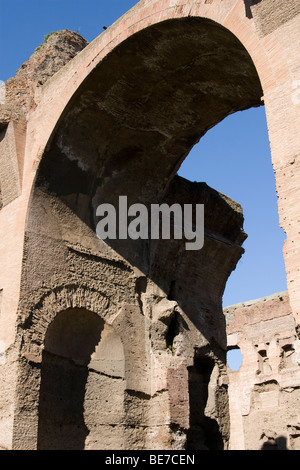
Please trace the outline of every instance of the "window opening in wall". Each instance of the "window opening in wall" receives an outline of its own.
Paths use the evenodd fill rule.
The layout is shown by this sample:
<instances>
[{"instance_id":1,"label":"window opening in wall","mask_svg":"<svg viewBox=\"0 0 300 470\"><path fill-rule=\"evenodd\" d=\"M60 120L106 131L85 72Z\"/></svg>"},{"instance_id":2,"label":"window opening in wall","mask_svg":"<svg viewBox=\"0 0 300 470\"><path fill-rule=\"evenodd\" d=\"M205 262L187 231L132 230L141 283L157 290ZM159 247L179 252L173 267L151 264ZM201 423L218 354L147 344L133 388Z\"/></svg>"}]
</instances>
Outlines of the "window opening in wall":
<instances>
[{"instance_id":1,"label":"window opening in wall","mask_svg":"<svg viewBox=\"0 0 300 470\"><path fill-rule=\"evenodd\" d=\"M269 358L266 349L262 349L258 351L258 367L257 374L268 374L272 372L272 369L269 363Z\"/></svg>"},{"instance_id":2,"label":"window opening in wall","mask_svg":"<svg viewBox=\"0 0 300 470\"><path fill-rule=\"evenodd\" d=\"M232 371L238 371L240 368L243 362L243 356L239 347L234 347L236 348L232 348L227 351L227 363L229 367Z\"/></svg>"},{"instance_id":3,"label":"window opening in wall","mask_svg":"<svg viewBox=\"0 0 300 470\"><path fill-rule=\"evenodd\" d=\"M280 370L295 366L294 360L293 362L295 351L294 346L291 344L287 344L282 347L280 366Z\"/></svg>"}]
</instances>

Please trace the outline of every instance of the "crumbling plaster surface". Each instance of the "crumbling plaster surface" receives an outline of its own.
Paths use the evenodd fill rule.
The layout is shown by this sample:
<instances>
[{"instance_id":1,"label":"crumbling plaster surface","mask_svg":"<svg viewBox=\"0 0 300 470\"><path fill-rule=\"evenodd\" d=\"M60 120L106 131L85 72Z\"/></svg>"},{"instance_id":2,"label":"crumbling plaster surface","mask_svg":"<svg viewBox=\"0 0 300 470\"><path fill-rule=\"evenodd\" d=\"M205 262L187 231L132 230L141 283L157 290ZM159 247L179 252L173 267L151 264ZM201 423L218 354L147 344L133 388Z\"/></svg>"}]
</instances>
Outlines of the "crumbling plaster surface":
<instances>
[{"instance_id":1,"label":"crumbling plaster surface","mask_svg":"<svg viewBox=\"0 0 300 470\"><path fill-rule=\"evenodd\" d=\"M297 87L299 79L297 62L298 36L298 11L299 3L295 1L284 2L286 10L284 20L289 16L289 11L293 10L295 17L279 25L277 19L267 36L262 37L256 27L257 18L262 22L266 19L263 12L258 12L257 8L266 1L252 3L235 0L204 2L186 2L166 0L157 2L150 1L140 2L81 52L42 86L31 88L33 105L26 113L27 130L23 145L24 157L18 155L23 163L20 183L22 190L20 197L12 202L7 210L2 210L1 217L5 226L2 257L5 267L5 277L1 282L5 289L2 307L5 319L5 335L7 344L13 343L15 316L18 296L13 293L18 291L20 282L23 239L28 202L36 170L52 132L71 97L79 86L100 61L120 43L135 33L152 24L172 18L183 18L188 15L208 18L224 26L234 33L250 53L260 78L264 94L274 168L279 199L280 223L288 235L284 250L290 301L295 317L297 316L299 302L298 239L298 224L297 213L290 208L296 207L299 198L297 186L298 162L299 93ZM12 250L15 263L10 262ZM13 248L9 243L14 239ZM253 13L247 16L247 10Z\"/></svg>"},{"instance_id":2,"label":"crumbling plaster surface","mask_svg":"<svg viewBox=\"0 0 300 470\"><path fill-rule=\"evenodd\" d=\"M226 346L225 322L222 311L222 295L227 279L242 253L243 233L241 207L203 184L193 184L173 176L190 149L207 130L231 112L262 104L263 93L267 112L273 160L277 181L280 220L287 234L285 254L292 313L296 320L299 305L297 233L298 215L287 207L298 207L297 185L286 185L287 180L297 182L297 102L293 85L297 77L297 2L285 2L286 8L294 8L291 20L277 16L265 36L257 25L264 21L264 11L247 2L253 17L246 16L245 2L232 0L203 2L159 1L141 1L90 45L78 35L67 31L51 37L53 50L42 47L7 85L7 102L1 109L1 150L7 157L0 174L2 203L1 222L2 301L0 318L2 339L6 347L6 362L3 368L0 436L2 448L36 448L45 446L38 405L46 370L63 367L70 356L55 360L57 353L47 349L47 332L63 312L96 316L110 328L124 353L124 387L122 402L127 411L121 424L124 439L117 433L104 445L125 448L227 447L229 438L228 401L225 360ZM195 256L183 256L184 248L174 241L165 246L159 244L102 244L95 235L94 209L100 201L113 202L126 189L131 203L138 199L147 204L156 201L204 202L207 207L205 249ZM103 429L114 427L104 419L96 425L98 432L81 444L91 448L99 446ZM100 377L93 364L89 362L84 364L87 383L91 383L90 394L98 400L94 384ZM193 390L199 390L200 402L194 399ZM93 416L85 417L93 427ZM13 184L6 184L8 172ZM57 61L57 45L62 61ZM281 127L283 112L286 126ZM21 95L13 100L21 86ZM213 49L214 61L208 60ZM45 49L49 58L44 62Z\"/></svg>"},{"instance_id":3,"label":"crumbling plaster surface","mask_svg":"<svg viewBox=\"0 0 300 470\"><path fill-rule=\"evenodd\" d=\"M225 361L226 341L224 317L222 312L221 295L228 272L234 267L242 252L241 246L232 239L226 239L217 227L215 217L209 217L222 209L225 229L229 227L224 222L231 219L239 240L243 240L241 228L243 217L239 207L205 185L191 183L176 177L169 191L171 202L175 195L186 201L193 193L197 201L205 201L208 209L206 221L207 235L205 247L198 255L185 253L181 241L153 242L147 273L132 265L96 237L94 233L57 198L36 190L28 223L25 258L31 262L25 265L18 340L21 344L20 385L15 416L14 448L32 447L36 445L34 439L40 428L40 413L37 409L40 379L39 364L43 363L43 352L47 345L45 339L48 330L60 312L76 308L84 308L95 313L109 325L119 337L124 349L124 380L123 401L126 411L122 418L121 410L117 435L111 435L111 430L116 428L116 422L100 422L93 436L89 430L85 448L149 448L183 448L187 445L206 448L207 444L197 429L199 422L195 422L195 431L189 432L191 410L201 410L200 423L204 420L204 407L206 419L216 423L215 434L218 446L227 447L229 432L227 416L228 404ZM198 364L202 361L209 361L206 383L199 375ZM191 397L191 383L198 391L202 395ZM43 216L48 224L40 231L40 221ZM38 440L38 448L43 448L45 440ZM68 445L60 439L60 446ZM199 295L199 285L204 291ZM87 368L94 371L92 363ZM110 394L108 381L106 393ZM216 276L216 268L222 265ZM104 439L108 432L110 440ZM43 263L38 263L42 255ZM25 429L27 442L24 442ZM72 226L72 230L64 229ZM56 445L48 442L48 446Z\"/></svg>"},{"instance_id":4,"label":"crumbling plaster surface","mask_svg":"<svg viewBox=\"0 0 300 470\"><path fill-rule=\"evenodd\" d=\"M294 318L292 314L287 292L282 292L268 297L235 305L225 309L228 337L228 348L239 347L243 356L243 361L239 371L232 371L228 368L231 428L230 446L231 450L258 450L267 448L280 449L299 450L300 434L300 342L296 335Z\"/></svg>"}]
</instances>

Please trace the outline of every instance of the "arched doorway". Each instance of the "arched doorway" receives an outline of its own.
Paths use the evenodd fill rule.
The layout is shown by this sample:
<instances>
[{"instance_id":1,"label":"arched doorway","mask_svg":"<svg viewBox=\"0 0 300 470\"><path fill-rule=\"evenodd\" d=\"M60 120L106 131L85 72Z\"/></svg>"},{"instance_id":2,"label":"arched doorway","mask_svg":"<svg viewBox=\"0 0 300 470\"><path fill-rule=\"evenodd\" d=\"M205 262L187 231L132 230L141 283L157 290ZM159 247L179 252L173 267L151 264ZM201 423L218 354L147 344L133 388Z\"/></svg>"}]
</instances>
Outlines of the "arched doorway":
<instances>
[{"instance_id":1,"label":"arched doorway","mask_svg":"<svg viewBox=\"0 0 300 470\"><path fill-rule=\"evenodd\" d=\"M43 354L41 368L41 382L39 398L38 425L38 450L71 450L119 448L124 448L124 439L119 425L123 422L124 388L124 355L122 343L112 328L108 325L97 315L84 309L69 309L58 314L49 327L45 339L45 348Z\"/></svg>"}]
</instances>

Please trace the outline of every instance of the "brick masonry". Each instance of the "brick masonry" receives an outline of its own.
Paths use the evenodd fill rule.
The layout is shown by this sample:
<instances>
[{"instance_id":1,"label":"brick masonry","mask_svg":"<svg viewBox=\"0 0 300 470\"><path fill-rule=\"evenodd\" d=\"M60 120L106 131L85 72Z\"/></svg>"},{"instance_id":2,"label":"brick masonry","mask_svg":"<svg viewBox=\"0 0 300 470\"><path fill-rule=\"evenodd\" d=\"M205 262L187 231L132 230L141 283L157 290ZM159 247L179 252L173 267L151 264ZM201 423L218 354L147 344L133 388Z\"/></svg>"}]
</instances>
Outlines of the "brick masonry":
<instances>
[{"instance_id":1,"label":"brick masonry","mask_svg":"<svg viewBox=\"0 0 300 470\"><path fill-rule=\"evenodd\" d=\"M299 138L300 104L299 46L299 1L275 2L264 0L257 2L245 2L241 0L190 1L184 0L142 0L89 45L82 43L83 51L71 53L73 58L52 71L46 81L33 75L26 85L26 98L14 108L14 90L13 86L6 91L10 106L0 105L0 141L1 159L5 161L0 172L1 186L1 206L0 218L1 236L0 257L1 261L0 286L2 294L0 318L0 342L6 346L6 357L10 360L9 377L5 366L1 375L2 387L8 398L1 401L0 444L3 448L33 448L36 444L37 423L34 410L27 420L31 425L27 444L23 442L16 430L26 428L26 421L18 421L22 404L16 405L13 396L22 380L28 363L20 376L15 359L19 356L21 324L24 320L20 306L24 300L22 293L28 289L23 273L24 266L31 270L32 279L41 279L41 273L47 273L47 267L56 275L59 271L59 259L53 261L53 266L31 265L26 243L28 232L28 217L32 207L32 193L37 172L71 99L85 81L111 52L138 33L161 22L193 17L201 17L221 25L232 33L242 44L252 59L260 80L267 117L273 165L276 179L280 224L287 236L284 252L288 286L290 317L299 326L300 308L300 223L299 214L300 192ZM152 373L159 390L163 390L167 382L167 367L160 367L155 359L155 366ZM40 353L38 342L46 322L32 343L32 350L25 352L34 364ZM66 297L71 296L70 304L79 309L87 305L78 300L78 294L70 294L66 287ZM171 438L167 426L162 429L162 442L167 443ZM182 367L176 365L174 376L183 381ZM173 438L182 444L184 437L178 428ZM149 394L149 382L137 392ZM38 383L39 377L32 371L32 386ZM150 442L157 422L151 432L144 438L144 442ZM149 350L139 350L139 357L149 356ZM267 391L274 398L276 390L270 386ZM90 240L90 232L83 232L84 241ZM229 270L233 268L238 255L234 254ZM129 288L127 301L131 303L133 294ZM219 363L220 376L216 383L223 380L222 368ZM219 343L223 349L224 335L220 334ZM41 309L47 316L49 311L43 303ZM43 207L41 194L36 207ZM144 413L150 416L152 412L146 406ZM50 288L51 283L46 286L40 286L41 291ZM203 346L202 342L198 337L195 344ZM73 240L67 240L73 247L77 244ZM131 404L140 400L140 396L136 396ZM198 377L197 367L191 374ZM191 352L188 366L192 366ZM96 248L88 246L91 253ZM184 406L185 399L177 406ZM120 277L122 286L124 272ZM34 305L39 306L39 298ZM26 298L25 303L32 305Z\"/></svg>"},{"instance_id":2,"label":"brick masonry","mask_svg":"<svg viewBox=\"0 0 300 470\"><path fill-rule=\"evenodd\" d=\"M282 292L268 297L235 305L224 309L227 322L228 344L229 349L239 348L243 357L242 364L238 370L232 370L228 366L229 380L230 413L231 427L230 450L259 450L264 449L299 450L300 436L299 394L300 374L300 345L294 328L295 324L291 309L287 292Z\"/></svg>"}]
</instances>

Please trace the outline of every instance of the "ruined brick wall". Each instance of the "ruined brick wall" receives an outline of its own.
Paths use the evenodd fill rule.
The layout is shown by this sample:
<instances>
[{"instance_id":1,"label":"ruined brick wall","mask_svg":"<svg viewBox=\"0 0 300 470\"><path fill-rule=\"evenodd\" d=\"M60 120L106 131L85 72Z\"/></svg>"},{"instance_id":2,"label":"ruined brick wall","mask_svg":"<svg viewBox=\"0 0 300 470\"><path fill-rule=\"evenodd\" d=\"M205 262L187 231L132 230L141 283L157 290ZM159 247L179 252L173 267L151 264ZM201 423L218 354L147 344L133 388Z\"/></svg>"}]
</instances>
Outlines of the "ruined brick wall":
<instances>
[{"instance_id":1,"label":"ruined brick wall","mask_svg":"<svg viewBox=\"0 0 300 470\"><path fill-rule=\"evenodd\" d=\"M231 306L225 309L229 349L240 348L243 358L242 366L236 371L232 371L228 366L230 414L231 426L230 449L235 450L285 449L292 450L300 450L300 342L296 335L294 318L292 314L287 291L264 298Z\"/></svg>"},{"instance_id":2,"label":"ruined brick wall","mask_svg":"<svg viewBox=\"0 0 300 470\"><path fill-rule=\"evenodd\" d=\"M129 82L136 78L139 87L151 88L160 75L158 65L154 78L140 81L142 67L147 75L148 57L144 58L143 42L133 40L132 49L141 48L140 55L117 53L109 58L88 83L76 102L68 110L40 165L27 214L16 338L3 370L6 379L8 367L16 373L16 396L11 391L11 373L7 384L3 380L2 429L6 427L6 413L13 430L13 448L62 449L137 449L152 448L227 449L229 436L226 373L226 339L224 318L222 312L222 293L228 276L243 253L241 246L246 236L243 230L243 215L240 205L202 183L192 183L176 176L171 170L180 154L195 138L190 128L192 121L187 111L185 127L181 116L182 108L165 98L161 87L155 93L162 93L165 113L158 121L155 107L147 113L136 110L130 87L123 85L127 73ZM137 201L188 204L205 203L205 246L201 251L186 252L183 241L117 241L110 246L97 238L95 230L95 207L97 201L116 201L125 190L131 202ZM256 87L246 85L241 105L232 93L232 103L214 107L211 119L217 120L235 105L238 109L245 101L257 105L261 91L254 68L245 52L233 38L235 54L240 54ZM35 106L31 91L35 85L42 89L34 73L41 53L37 50L26 65L28 72L26 86L18 82L23 99L18 109L28 113ZM48 43L48 56L66 34L65 48L68 59L68 42L83 41L69 32L61 32L51 37L52 49ZM168 25L151 34L168 44ZM165 139L160 150L166 158L152 152L158 133ZM115 59L123 73L117 84L118 93L113 101L110 97L116 88L115 65ZM119 113L124 101L135 108L130 113ZM200 27L199 21L192 21L187 37ZM111 127L122 130L118 139L111 139ZM177 29L184 30L183 24L178 22L170 26L179 37ZM170 66L170 77L178 87L178 78ZM96 114L94 107L103 94L102 103ZM155 60L161 64L166 64L159 53ZM212 36L221 34L217 28L212 27ZM144 119L149 119L146 139ZM51 80L53 66L44 82ZM111 75L110 81L100 79L107 74ZM99 150L108 147L110 156ZM7 144L9 135L6 131L3 142ZM154 157L166 164L155 164ZM128 67L128 55L134 63ZM224 80L220 74L212 80ZM7 161L10 155L7 149L4 154ZM8 446L2 433L3 447ZM199 50L196 36L194 50ZM183 47L190 43L186 37ZM183 91L188 98L189 89ZM99 147L96 155L95 142Z\"/></svg>"},{"instance_id":3,"label":"ruined brick wall","mask_svg":"<svg viewBox=\"0 0 300 470\"><path fill-rule=\"evenodd\" d=\"M297 401L297 373L289 379L296 355L295 325L300 324L299 253L299 65L298 61L299 1L273 2L266 0L189 0L143 0L90 44L77 34L66 31L51 37L6 84L6 100L0 109L1 206L0 217L1 302L0 323L1 358L0 447L8 449L36 449L61 445L82 448L228 448L229 430L225 321L222 310L222 297L226 281L241 256L244 238L242 208L236 203L203 184L193 184L175 176L182 161L205 132L232 112L265 104L279 201L280 223L288 235L284 250L291 312L275 321L275 330L279 329L278 364L272 365L273 379L257 381L265 373L248 372L247 379L254 387L253 398L260 410L279 396L281 411ZM207 209L205 245L201 253L187 255L178 241L107 246L95 236L95 208L100 201L111 202L130 188L130 202L203 202ZM284 434L271 435L262 425L263 437L251 436L256 407L246 415L237 415L251 441L242 444L249 447L272 443L283 436L291 448L297 446L297 423L289 418ZM79 355L74 335L66 335L66 348L59 342L62 326L85 333L89 339ZM66 422L59 400L67 406L74 378L80 382L67 414L77 419ZM268 369L268 347L258 345L260 364ZM67 373L65 388L56 389L54 377L61 379ZM103 403L109 402L110 411L118 406L119 414L107 413ZM115 345L118 354L110 356L109 344ZM62 435L56 433L55 422L62 428ZM244 322L246 338L249 323ZM62 412L56 421L55 410ZM112 398L110 389L118 391ZM72 429L74 440L68 439Z\"/></svg>"}]
</instances>

